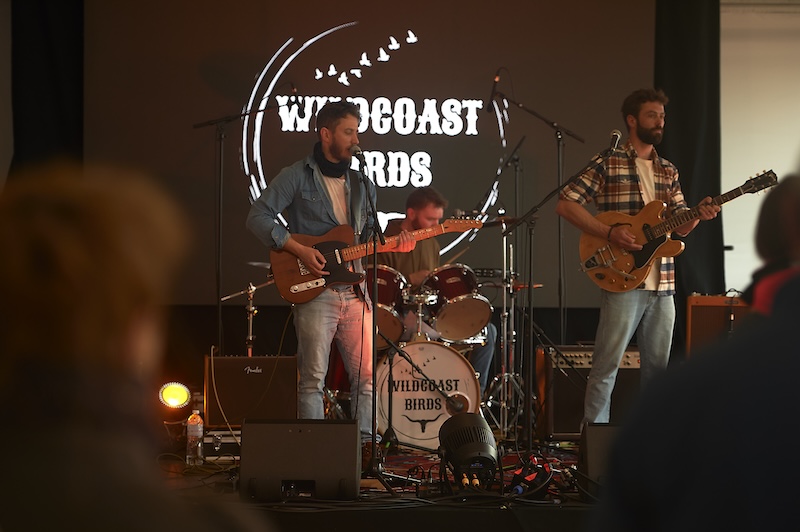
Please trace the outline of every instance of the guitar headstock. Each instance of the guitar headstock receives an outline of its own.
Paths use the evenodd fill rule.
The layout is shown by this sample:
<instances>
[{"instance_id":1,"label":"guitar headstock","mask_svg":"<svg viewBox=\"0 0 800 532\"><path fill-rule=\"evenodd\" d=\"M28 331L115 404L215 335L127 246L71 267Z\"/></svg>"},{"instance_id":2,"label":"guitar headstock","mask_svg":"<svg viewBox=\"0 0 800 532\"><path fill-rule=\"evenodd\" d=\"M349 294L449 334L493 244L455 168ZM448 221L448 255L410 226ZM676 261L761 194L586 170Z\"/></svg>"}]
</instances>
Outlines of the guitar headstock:
<instances>
[{"instance_id":1,"label":"guitar headstock","mask_svg":"<svg viewBox=\"0 0 800 532\"><path fill-rule=\"evenodd\" d=\"M473 229L478 229L482 227L484 223L479 220L464 218L451 218L444 220L441 224L445 232L462 232Z\"/></svg>"},{"instance_id":2,"label":"guitar headstock","mask_svg":"<svg viewBox=\"0 0 800 532\"><path fill-rule=\"evenodd\" d=\"M777 177L773 170L765 171L758 175L747 180L742 187L744 193L754 193L771 187L777 185Z\"/></svg>"}]
</instances>

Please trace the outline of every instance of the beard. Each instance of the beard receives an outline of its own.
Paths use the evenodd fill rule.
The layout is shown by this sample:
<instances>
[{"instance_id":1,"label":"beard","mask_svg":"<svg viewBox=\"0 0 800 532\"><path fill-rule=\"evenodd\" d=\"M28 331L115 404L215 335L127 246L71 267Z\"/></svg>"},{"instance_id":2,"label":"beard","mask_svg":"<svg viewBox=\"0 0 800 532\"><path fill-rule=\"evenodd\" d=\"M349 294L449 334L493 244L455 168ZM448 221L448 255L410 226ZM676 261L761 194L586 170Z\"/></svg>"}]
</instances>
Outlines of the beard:
<instances>
[{"instance_id":1,"label":"beard","mask_svg":"<svg viewBox=\"0 0 800 532\"><path fill-rule=\"evenodd\" d=\"M655 128L650 129L646 129L637 124L636 132L639 139L647 144L654 145L659 145L663 138L663 129Z\"/></svg>"},{"instance_id":2,"label":"beard","mask_svg":"<svg viewBox=\"0 0 800 532\"><path fill-rule=\"evenodd\" d=\"M350 144L345 145L339 142L334 138L332 143L330 147L330 155L335 158L340 162L344 161L348 161L351 159L352 155L350 151Z\"/></svg>"}]
</instances>

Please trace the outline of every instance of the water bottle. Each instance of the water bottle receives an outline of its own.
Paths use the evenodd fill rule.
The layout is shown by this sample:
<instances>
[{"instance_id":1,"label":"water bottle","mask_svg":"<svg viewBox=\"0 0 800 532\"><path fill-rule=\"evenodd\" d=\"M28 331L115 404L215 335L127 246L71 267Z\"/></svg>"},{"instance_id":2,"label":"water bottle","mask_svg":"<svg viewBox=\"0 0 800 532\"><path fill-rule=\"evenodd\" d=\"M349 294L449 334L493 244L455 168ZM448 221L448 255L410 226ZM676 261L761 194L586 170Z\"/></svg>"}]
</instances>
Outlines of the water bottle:
<instances>
[{"instance_id":1,"label":"water bottle","mask_svg":"<svg viewBox=\"0 0 800 532\"><path fill-rule=\"evenodd\" d=\"M199 410L193 410L186 423L186 464L190 466L198 466L203 464L203 429L204 427L203 420L199 413Z\"/></svg>"}]
</instances>

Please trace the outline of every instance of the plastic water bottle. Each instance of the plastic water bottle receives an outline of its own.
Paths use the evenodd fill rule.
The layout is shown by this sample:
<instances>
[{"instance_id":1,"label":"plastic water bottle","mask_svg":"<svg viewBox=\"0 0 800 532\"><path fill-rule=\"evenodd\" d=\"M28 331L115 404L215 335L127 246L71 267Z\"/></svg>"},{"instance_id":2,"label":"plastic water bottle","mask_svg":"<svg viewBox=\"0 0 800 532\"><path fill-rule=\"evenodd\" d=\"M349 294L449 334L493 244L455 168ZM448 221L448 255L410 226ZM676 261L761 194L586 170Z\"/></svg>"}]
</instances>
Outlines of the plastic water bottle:
<instances>
[{"instance_id":1,"label":"plastic water bottle","mask_svg":"<svg viewBox=\"0 0 800 532\"><path fill-rule=\"evenodd\" d=\"M199 413L199 410L193 410L186 423L186 464L190 466L198 466L203 464L203 433L204 425L203 420Z\"/></svg>"}]
</instances>

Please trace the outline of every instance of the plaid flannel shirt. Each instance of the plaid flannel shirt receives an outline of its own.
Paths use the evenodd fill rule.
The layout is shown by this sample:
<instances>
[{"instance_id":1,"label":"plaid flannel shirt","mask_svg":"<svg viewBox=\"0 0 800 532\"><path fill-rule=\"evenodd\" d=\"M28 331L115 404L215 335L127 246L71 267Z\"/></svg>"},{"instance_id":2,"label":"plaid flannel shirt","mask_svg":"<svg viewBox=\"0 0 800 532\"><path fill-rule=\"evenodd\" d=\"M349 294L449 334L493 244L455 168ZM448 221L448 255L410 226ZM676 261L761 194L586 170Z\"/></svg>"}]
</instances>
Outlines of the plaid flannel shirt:
<instances>
[{"instance_id":1,"label":"plaid flannel shirt","mask_svg":"<svg viewBox=\"0 0 800 532\"><path fill-rule=\"evenodd\" d=\"M602 154L597 154L592 160L592 164L577 178L567 183L560 192L560 199L571 201L584 205L594 201L599 212L615 211L634 216L645 206L635 162L637 154L629 140L624 146L616 150L605 159ZM666 216L671 216L680 211L689 209L680 187L678 170L673 164L658 155L654 148L652 158L656 199L667 204ZM674 258L666 257L661 260L660 279L657 294L662 295L675 295L675 269Z\"/></svg>"}]
</instances>

